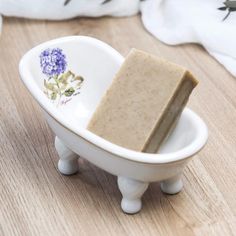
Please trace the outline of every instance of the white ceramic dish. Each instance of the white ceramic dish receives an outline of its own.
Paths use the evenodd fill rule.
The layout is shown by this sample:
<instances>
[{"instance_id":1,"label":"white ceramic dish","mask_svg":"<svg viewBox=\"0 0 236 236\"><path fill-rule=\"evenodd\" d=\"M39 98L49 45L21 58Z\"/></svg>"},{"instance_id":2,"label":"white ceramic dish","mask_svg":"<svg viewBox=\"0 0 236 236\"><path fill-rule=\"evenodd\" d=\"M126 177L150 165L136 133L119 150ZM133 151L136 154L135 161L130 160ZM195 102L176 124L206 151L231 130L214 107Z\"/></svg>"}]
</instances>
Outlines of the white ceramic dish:
<instances>
[{"instance_id":1,"label":"white ceramic dish","mask_svg":"<svg viewBox=\"0 0 236 236\"><path fill-rule=\"evenodd\" d=\"M55 143L60 159L57 167L61 173L68 175L76 173L78 169L78 156L83 157L95 165L112 174L118 176L118 185L123 197L120 205L125 213L136 213L142 208L141 198L149 183L155 181L161 181L161 188L165 193L174 194L180 191L183 185L181 178L183 170L190 158L198 152L203 147L207 140L208 134L207 128L203 121L192 110L185 108L175 129L162 146L159 154L150 154L137 152L123 148L107 141L86 130L87 125L101 97L109 86L114 76L124 59L118 52L108 45L96 39L83 36L73 36L53 40L42 44L32 49L24 55L20 62L19 69L22 80L30 92L42 108L48 123L56 135ZM80 78L74 75L83 75L84 81ZM50 74L57 77L49 78ZM62 83L63 77L66 82ZM56 85L59 80L59 86Z\"/></svg>"}]
</instances>

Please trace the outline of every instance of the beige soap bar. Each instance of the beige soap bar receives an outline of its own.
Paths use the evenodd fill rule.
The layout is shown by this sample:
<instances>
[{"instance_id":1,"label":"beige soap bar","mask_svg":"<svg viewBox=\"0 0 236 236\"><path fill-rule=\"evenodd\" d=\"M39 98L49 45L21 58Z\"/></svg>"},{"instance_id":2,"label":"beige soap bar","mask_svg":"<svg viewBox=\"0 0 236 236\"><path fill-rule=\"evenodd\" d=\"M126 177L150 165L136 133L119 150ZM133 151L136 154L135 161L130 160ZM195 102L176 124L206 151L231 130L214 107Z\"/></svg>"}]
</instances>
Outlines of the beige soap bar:
<instances>
[{"instance_id":1,"label":"beige soap bar","mask_svg":"<svg viewBox=\"0 0 236 236\"><path fill-rule=\"evenodd\" d=\"M94 114L88 126L88 130L109 141L123 147L142 152L156 153L162 142L176 122L184 107L188 100L190 93L197 84L197 82L191 74L185 69L177 65L144 52L134 49L132 49L119 71L116 75L110 87L102 99Z\"/></svg>"}]
</instances>

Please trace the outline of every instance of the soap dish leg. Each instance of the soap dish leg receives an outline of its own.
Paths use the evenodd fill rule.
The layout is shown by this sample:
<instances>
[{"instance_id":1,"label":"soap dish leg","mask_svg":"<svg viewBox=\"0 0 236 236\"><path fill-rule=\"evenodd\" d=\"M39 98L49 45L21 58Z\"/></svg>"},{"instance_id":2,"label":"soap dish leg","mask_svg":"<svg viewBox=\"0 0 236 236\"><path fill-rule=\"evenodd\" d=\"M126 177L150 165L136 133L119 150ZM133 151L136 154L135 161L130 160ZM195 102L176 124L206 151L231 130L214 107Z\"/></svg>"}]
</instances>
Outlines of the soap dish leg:
<instances>
[{"instance_id":1,"label":"soap dish leg","mask_svg":"<svg viewBox=\"0 0 236 236\"><path fill-rule=\"evenodd\" d=\"M139 181L132 179L126 177L118 176L118 185L119 189L122 194L123 197L121 203L121 207L124 212L129 214L133 214L138 212L140 211L142 207L142 203L141 198L144 193L148 187L149 183Z\"/></svg>"},{"instance_id":2,"label":"soap dish leg","mask_svg":"<svg viewBox=\"0 0 236 236\"><path fill-rule=\"evenodd\" d=\"M181 178L181 174L179 174L169 179L162 181L160 185L161 186L161 190L165 193L170 194L176 194L181 191L183 187L183 183Z\"/></svg>"},{"instance_id":3,"label":"soap dish leg","mask_svg":"<svg viewBox=\"0 0 236 236\"><path fill-rule=\"evenodd\" d=\"M58 137L55 137L55 147L57 151L59 156L58 169L59 170L61 174L67 175L71 175L77 173L78 171L79 166L78 165L78 155L73 152L67 147L64 144Z\"/></svg>"}]
</instances>

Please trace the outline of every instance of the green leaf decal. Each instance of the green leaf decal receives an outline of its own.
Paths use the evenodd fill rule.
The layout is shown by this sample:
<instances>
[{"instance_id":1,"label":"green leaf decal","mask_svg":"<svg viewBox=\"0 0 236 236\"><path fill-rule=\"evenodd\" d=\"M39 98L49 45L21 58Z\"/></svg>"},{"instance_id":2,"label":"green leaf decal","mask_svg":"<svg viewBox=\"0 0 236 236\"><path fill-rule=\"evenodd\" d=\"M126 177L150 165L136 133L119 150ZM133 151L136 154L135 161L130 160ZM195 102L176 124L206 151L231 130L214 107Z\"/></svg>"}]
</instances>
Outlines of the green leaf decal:
<instances>
[{"instance_id":1,"label":"green leaf decal","mask_svg":"<svg viewBox=\"0 0 236 236\"><path fill-rule=\"evenodd\" d=\"M56 92L52 92L51 95L51 100L56 100L57 96L57 93Z\"/></svg>"},{"instance_id":2,"label":"green leaf decal","mask_svg":"<svg viewBox=\"0 0 236 236\"><path fill-rule=\"evenodd\" d=\"M43 84L44 82L44 91L43 91L48 98L52 100L57 101L57 105L64 104L65 104L72 99L72 96L75 96L79 94L84 78L81 76L76 76L72 71L68 70L67 72L59 73L55 75L48 77L48 80L44 79Z\"/></svg>"},{"instance_id":3,"label":"green leaf decal","mask_svg":"<svg viewBox=\"0 0 236 236\"><path fill-rule=\"evenodd\" d=\"M68 97L72 96L75 91L76 90L72 87L68 89L64 92L64 94L67 98Z\"/></svg>"},{"instance_id":4,"label":"green leaf decal","mask_svg":"<svg viewBox=\"0 0 236 236\"><path fill-rule=\"evenodd\" d=\"M81 84L84 80L85 79L81 76L76 76L74 79L74 80L81 81Z\"/></svg>"},{"instance_id":5,"label":"green leaf decal","mask_svg":"<svg viewBox=\"0 0 236 236\"><path fill-rule=\"evenodd\" d=\"M45 81L47 80L44 80L44 84L45 88L46 88L51 91L55 91L54 84L53 83L49 83Z\"/></svg>"},{"instance_id":6,"label":"green leaf decal","mask_svg":"<svg viewBox=\"0 0 236 236\"><path fill-rule=\"evenodd\" d=\"M69 77L73 74L71 71L69 71L65 73L60 76L58 80L60 80L58 81L64 84L67 84L68 82Z\"/></svg>"}]
</instances>

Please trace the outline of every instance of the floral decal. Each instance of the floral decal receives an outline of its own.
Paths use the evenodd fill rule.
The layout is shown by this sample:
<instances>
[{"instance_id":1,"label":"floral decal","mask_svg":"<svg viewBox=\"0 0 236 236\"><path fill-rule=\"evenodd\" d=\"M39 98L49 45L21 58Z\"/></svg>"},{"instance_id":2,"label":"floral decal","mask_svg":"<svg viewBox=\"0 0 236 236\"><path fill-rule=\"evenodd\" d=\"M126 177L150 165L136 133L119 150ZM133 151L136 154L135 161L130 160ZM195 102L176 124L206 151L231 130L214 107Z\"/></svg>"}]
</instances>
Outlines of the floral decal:
<instances>
[{"instance_id":1,"label":"floral decal","mask_svg":"<svg viewBox=\"0 0 236 236\"><path fill-rule=\"evenodd\" d=\"M69 70L66 71L67 65L66 56L60 48L54 48L52 49L47 49L43 51L40 55L40 64L42 71L42 73L46 75L48 79L44 79L44 88L45 88L44 92L47 96L50 99L59 103L57 104L65 104L71 100L73 96L75 96L80 93L80 89L84 80L82 76L77 76Z\"/></svg>"}]
</instances>

